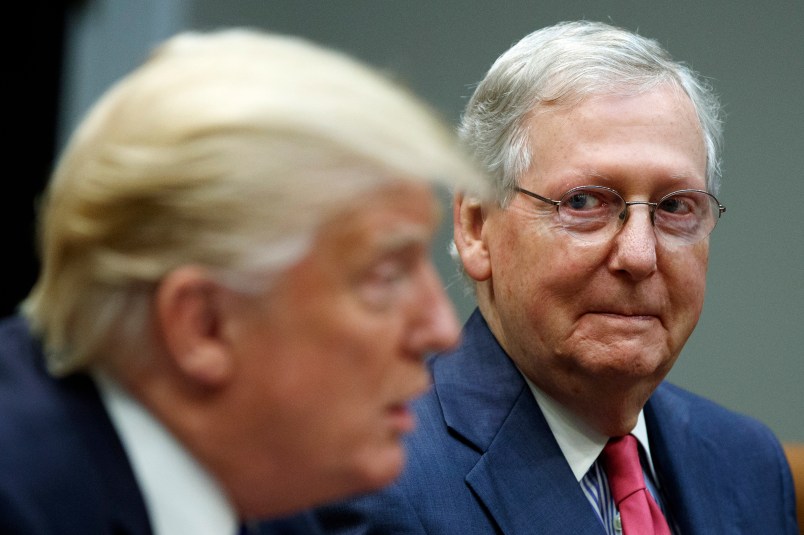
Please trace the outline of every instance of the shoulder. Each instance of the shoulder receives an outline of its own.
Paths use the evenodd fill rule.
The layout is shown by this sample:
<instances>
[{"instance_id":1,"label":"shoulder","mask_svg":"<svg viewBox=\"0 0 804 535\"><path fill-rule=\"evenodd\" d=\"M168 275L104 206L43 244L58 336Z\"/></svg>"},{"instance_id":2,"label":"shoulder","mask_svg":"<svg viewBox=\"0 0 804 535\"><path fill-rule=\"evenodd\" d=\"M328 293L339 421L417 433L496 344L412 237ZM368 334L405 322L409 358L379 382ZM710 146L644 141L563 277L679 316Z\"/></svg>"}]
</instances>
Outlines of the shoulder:
<instances>
[{"instance_id":1,"label":"shoulder","mask_svg":"<svg viewBox=\"0 0 804 535\"><path fill-rule=\"evenodd\" d=\"M646 405L646 420L651 435L663 436L668 441L673 441L675 435L687 441L698 444L710 451L716 451L722 459L748 463L744 468L755 465L759 462L775 462L784 461L784 453L779 440L767 425L753 417L731 410L708 399L668 383L662 383Z\"/></svg>"},{"instance_id":2,"label":"shoulder","mask_svg":"<svg viewBox=\"0 0 804 535\"><path fill-rule=\"evenodd\" d=\"M787 472L785 456L780 441L767 425L753 417L731 410L708 399L668 383L663 383L654 394L646 407L646 421L651 436L668 445L683 441L690 454L711 457L710 462L720 466L740 467L741 474L756 472L757 476L765 477L772 473Z\"/></svg>"},{"instance_id":3,"label":"shoulder","mask_svg":"<svg viewBox=\"0 0 804 535\"><path fill-rule=\"evenodd\" d=\"M0 321L0 446L4 452L20 448L27 449L36 444L35 440L45 438L38 434L51 430L55 431L60 427L50 420L54 415L52 410L58 407L54 390L54 383L45 370L42 355L37 340L29 333L26 322L19 316Z\"/></svg>"},{"instance_id":4,"label":"shoulder","mask_svg":"<svg viewBox=\"0 0 804 535\"><path fill-rule=\"evenodd\" d=\"M725 446L732 440L743 444L747 442L774 443L778 442L772 431L762 422L754 418L727 408L711 400L688 391L670 383L664 382L659 387L649 401L646 410L651 416L660 421L663 427L670 425L687 427L689 431L708 435L715 438Z\"/></svg>"},{"instance_id":5,"label":"shoulder","mask_svg":"<svg viewBox=\"0 0 804 535\"><path fill-rule=\"evenodd\" d=\"M51 489L58 490L58 485L67 494L69 487L64 480L64 473L75 469L79 456L66 455L68 449L78 454L80 447L65 429L65 419L54 384L45 371L38 343L28 330L26 322L19 316L0 321L0 452L0 473L4 474L0 480L0 521L5 524L17 525L27 515L26 510L42 512L45 499ZM58 496L48 496L54 503L59 501ZM58 504L49 507L58 509ZM18 520L11 520L15 516L19 516Z\"/></svg>"},{"instance_id":6,"label":"shoulder","mask_svg":"<svg viewBox=\"0 0 804 535\"><path fill-rule=\"evenodd\" d=\"M47 373L39 342L31 334L24 319L20 317L13 317L0 321L0 443L7 448L16 444L30 446L30 439L39 438L38 433L56 431L60 428L52 420L59 411L57 381Z\"/></svg>"},{"instance_id":7,"label":"shoulder","mask_svg":"<svg viewBox=\"0 0 804 535\"><path fill-rule=\"evenodd\" d=\"M109 518L135 507L129 503L110 503L122 497L137 496L136 491L126 494L119 489L128 489L134 485L133 477L127 474L127 463L92 382L88 376L79 374L65 379L54 378L46 371L39 343L30 333L26 323L21 317L0 321L0 453L0 531L7 529L17 533L99 533L109 531ZM137 522L147 530L147 517L142 513Z\"/></svg>"},{"instance_id":8,"label":"shoulder","mask_svg":"<svg viewBox=\"0 0 804 535\"><path fill-rule=\"evenodd\" d=\"M4 386L11 373L21 373L27 369L31 369L37 358L41 356L41 349L38 340L32 335L24 318L20 316L13 316L0 320L0 380Z\"/></svg>"},{"instance_id":9,"label":"shoulder","mask_svg":"<svg viewBox=\"0 0 804 535\"><path fill-rule=\"evenodd\" d=\"M665 382L656 391L646 406L645 413L654 461L658 461L667 483L681 495L699 487L702 479L718 478L717 488L709 494L719 497L719 509L730 511L732 522L741 517L746 524L759 521L766 515L792 526L795 522L794 498L791 475L781 443L768 426L754 418L728 409L712 401ZM772 531L770 520L766 518L766 527Z\"/></svg>"}]
</instances>

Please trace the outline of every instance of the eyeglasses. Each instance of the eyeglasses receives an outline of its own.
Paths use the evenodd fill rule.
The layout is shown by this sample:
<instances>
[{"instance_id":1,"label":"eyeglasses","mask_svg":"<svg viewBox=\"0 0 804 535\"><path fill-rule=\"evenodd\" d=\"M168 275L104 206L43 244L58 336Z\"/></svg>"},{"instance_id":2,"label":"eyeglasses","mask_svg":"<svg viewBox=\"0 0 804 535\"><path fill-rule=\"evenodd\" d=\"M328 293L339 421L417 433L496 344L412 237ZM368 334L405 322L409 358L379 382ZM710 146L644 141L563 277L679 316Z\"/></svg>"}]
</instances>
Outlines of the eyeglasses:
<instances>
[{"instance_id":1,"label":"eyeglasses","mask_svg":"<svg viewBox=\"0 0 804 535\"><path fill-rule=\"evenodd\" d=\"M658 239L669 245L687 245L697 243L709 235L715 227L719 218L727 209L721 205L715 196L705 191L693 189L684 189L667 194L657 202L641 201L625 201L616 190L603 186L581 186L569 190L557 201L518 187L513 188L518 192L552 205L556 207L560 223L565 231L583 241L596 242L611 239L626 222L629 216L628 207L635 205L645 205L649 207L651 221Z\"/></svg>"}]
</instances>

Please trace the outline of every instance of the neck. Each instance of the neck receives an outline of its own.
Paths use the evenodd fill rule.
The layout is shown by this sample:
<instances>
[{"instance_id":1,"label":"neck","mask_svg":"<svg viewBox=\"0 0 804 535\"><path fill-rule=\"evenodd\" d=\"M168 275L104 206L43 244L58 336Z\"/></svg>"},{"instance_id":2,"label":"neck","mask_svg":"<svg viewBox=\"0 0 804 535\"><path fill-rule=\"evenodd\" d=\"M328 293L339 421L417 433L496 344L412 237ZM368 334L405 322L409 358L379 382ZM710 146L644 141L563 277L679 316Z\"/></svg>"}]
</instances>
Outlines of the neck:
<instances>
[{"instance_id":1,"label":"neck","mask_svg":"<svg viewBox=\"0 0 804 535\"><path fill-rule=\"evenodd\" d=\"M650 375L623 374L616 371L601 372L597 370L587 370L564 355L545 359L543 355L535 356L530 348L511 348L499 319L493 308L488 306L488 296L478 291L478 304L491 331L521 372L538 388L574 414L594 430L606 436L619 436L629 433L636 425L639 413L663 377L665 373L654 373Z\"/></svg>"},{"instance_id":2,"label":"neck","mask_svg":"<svg viewBox=\"0 0 804 535\"><path fill-rule=\"evenodd\" d=\"M560 384L556 381L544 381L540 374L529 373L525 371L526 376L540 389L574 414L597 432L609 437L627 435L636 426L639 414L655 388L655 384L647 384L640 382L636 384L631 381L613 381L597 378L587 381L577 377L569 378L569 384Z\"/></svg>"}]
</instances>

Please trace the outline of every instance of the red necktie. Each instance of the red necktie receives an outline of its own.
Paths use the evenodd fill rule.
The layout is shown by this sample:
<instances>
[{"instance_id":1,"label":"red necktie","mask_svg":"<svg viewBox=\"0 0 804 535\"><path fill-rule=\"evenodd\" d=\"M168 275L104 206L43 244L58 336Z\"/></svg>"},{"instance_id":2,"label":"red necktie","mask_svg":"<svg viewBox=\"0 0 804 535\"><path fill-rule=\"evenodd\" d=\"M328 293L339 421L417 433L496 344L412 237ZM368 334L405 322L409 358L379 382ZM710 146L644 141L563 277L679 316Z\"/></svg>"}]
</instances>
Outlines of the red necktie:
<instances>
[{"instance_id":1,"label":"red necktie","mask_svg":"<svg viewBox=\"0 0 804 535\"><path fill-rule=\"evenodd\" d=\"M619 511L624 535L671 535L667 522L658 506L646 488L637 448L637 442L634 436L630 434L622 437L612 438L605 447L602 454L603 466L607 476L612 495Z\"/></svg>"}]
</instances>

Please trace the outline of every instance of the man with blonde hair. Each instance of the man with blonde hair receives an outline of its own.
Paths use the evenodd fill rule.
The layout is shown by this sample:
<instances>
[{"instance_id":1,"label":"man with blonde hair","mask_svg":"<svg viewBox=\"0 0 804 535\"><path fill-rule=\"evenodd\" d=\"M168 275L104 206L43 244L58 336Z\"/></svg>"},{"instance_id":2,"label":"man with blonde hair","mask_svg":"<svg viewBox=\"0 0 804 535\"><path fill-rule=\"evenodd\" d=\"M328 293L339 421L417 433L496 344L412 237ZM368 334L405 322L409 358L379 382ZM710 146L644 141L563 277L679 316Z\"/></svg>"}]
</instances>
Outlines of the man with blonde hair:
<instances>
[{"instance_id":1,"label":"man with blonde hair","mask_svg":"<svg viewBox=\"0 0 804 535\"><path fill-rule=\"evenodd\" d=\"M405 457L399 438L414 426L406 404L429 384L423 356L456 343L459 329L428 252L439 218L434 187L483 190L483 177L468 162L451 133L416 97L353 59L296 38L235 29L204 34L184 33L161 45L144 64L107 91L74 132L48 185L40 214L42 272L20 315L2 322L0 332L0 532L17 534L234 534L259 518L285 516L318 503L385 486L399 474ZM313 534L305 517L281 529Z\"/></svg>"}]
</instances>

